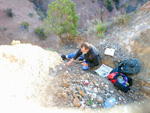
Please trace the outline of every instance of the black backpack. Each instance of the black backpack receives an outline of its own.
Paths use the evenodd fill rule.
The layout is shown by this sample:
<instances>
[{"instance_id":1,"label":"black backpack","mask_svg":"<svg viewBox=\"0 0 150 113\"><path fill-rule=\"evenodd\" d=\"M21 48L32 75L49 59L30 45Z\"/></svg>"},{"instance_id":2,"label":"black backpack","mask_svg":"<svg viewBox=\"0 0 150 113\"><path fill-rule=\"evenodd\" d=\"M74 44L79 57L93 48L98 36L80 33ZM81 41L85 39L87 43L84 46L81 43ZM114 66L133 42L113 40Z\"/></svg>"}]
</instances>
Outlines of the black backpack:
<instances>
[{"instance_id":1,"label":"black backpack","mask_svg":"<svg viewBox=\"0 0 150 113\"><path fill-rule=\"evenodd\" d=\"M113 63L117 64L115 63L119 64L117 65L116 66L112 72L118 72L119 69L120 73L122 73L126 75L136 74L140 72L140 67L138 61L135 59L131 59L133 60L125 60L120 62L116 62L116 61Z\"/></svg>"}]
</instances>

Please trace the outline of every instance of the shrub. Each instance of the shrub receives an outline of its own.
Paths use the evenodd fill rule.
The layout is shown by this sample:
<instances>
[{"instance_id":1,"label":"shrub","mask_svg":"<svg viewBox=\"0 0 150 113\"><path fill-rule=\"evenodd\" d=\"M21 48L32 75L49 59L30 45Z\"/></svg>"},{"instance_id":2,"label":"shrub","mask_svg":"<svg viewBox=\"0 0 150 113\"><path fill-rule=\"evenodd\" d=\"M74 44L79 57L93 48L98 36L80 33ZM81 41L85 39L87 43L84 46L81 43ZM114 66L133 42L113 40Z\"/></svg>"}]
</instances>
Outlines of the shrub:
<instances>
[{"instance_id":1,"label":"shrub","mask_svg":"<svg viewBox=\"0 0 150 113\"><path fill-rule=\"evenodd\" d=\"M7 27L3 26L1 26L0 29L5 31L6 29L7 31Z\"/></svg>"},{"instance_id":2,"label":"shrub","mask_svg":"<svg viewBox=\"0 0 150 113\"><path fill-rule=\"evenodd\" d=\"M29 15L31 18L35 15L33 13L29 13Z\"/></svg>"},{"instance_id":3,"label":"shrub","mask_svg":"<svg viewBox=\"0 0 150 113\"><path fill-rule=\"evenodd\" d=\"M34 32L36 33L34 34L37 34L40 38L41 40L45 40L47 37L47 35L43 28L39 27L37 27Z\"/></svg>"},{"instance_id":4,"label":"shrub","mask_svg":"<svg viewBox=\"0 0 150 113\"><path fill-rule=\"evenodd\" d=\"M104 38L105 37L105 33L107 26L107 25L99 22L97 26L97 29L98 37Z\"/></svg>"},{"instance_id":5,"label":"shrub","mask_svg":"<svg viewBox=\"0 0 150 113\"><path fill-rule=\"evenodd\" d=\"M95 0L92 0L92 3L95 3Z\"/></svg>"},{"instance_id":6,"label":"shrub","mask_svg":"<svg viewBox=\"0 0 150 113\"><path fill-rule=\"evenodd\" d=\"M105 0L104 3L105 7L107 7L107 9L110 13L113 9L112 2L109 0Z\"/></svg>"},{"instance_id":7,"label":"shrub","mask_svg":"<svg viewBox=\"0 0 150 113\"><path fill-rule=\"evenodd\" d=\"M46 17L45 16L44 13L40 10L36 10L38 15L40 16L42 20Z\"/></svg>"},{"instance_id":8,"label":"shrub","mask_svg":"<svg viewBox=\"0 0 150 113\"><path fill-rule=\"evenodd\" d=\"M28 28L30 24L27 22L22 22L21 24L26 30Z\"/></svg>"},{"instance_id":9,"label":"shrub","mask_svg":"<svg viewBox=\"0 0 150 113\"><path fill-rule=\"evenodd\" d=\"M14 13L13 13L11 8L9 8L5 10L4 11L8 17L13 17L14 15Z\"/></svg>"},{"instance_id":10,"label":"shrub","mask_svg":"<svg viewBox=\"0 0 150 113\"><path fill-rule=\"evenodd\" d=\"M133 16L130 16L125 13L124 14L123 16L119 16L118 19L117 23L123 25L123 24L126 25L131 18Z\"/></svg>"},{"instance_id":11,"label":"shrub","mask_svg":"<svg viewBox=\"0 0 150 113\"><path fill-rule=\"evenodd\" d=\"M58 0L54 2L51 2L53 3L48 5L49 9L47 11L47 18L44 19L44 27L46 30L46 31L50 32L50 31L54 34L59 35L60 39L63 34L67 34L71 35L68 37L71 38L75 37L75 36L78 32L77 33L78 22L78 18L79 18L76 13L76 5L70 0Z\"/></svg>"}]
</instances>

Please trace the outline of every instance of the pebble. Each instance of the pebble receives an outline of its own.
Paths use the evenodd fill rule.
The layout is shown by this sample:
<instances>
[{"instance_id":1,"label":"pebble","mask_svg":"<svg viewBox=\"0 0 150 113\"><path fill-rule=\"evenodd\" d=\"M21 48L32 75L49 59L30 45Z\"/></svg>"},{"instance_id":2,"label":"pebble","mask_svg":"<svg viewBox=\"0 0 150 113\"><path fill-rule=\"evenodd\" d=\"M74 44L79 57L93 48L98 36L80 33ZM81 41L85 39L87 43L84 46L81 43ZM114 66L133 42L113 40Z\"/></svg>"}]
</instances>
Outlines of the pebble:
<instances>
[{"instance_id":1,"label":"pebble","mask_svg":"<svg viewBox=\"0 0 150 113\"><path fill-rule=\"evenodd\" d=\"M67 93L63 93L62 96L64 98L68 98L68 97Z\"/></svg>"},{"instance_id":2,"label":"pebble","mask_svg":"<svg viewBox=\"0 0 150 113\"><path fill-rule=\"evenodd\" d=\"M98 92L97 88L94 88L93 90L96 94Z\"/></svg>"},{"instance_id":3,"label":"pebble","mask_svg":"<svg viewBox=\"0 0 150 113\"><path fill-rule=\"evenodd\" d=\"M99 83L98 85L96 82L95 87L99 87Z\"/></svg>"},{"instance_id":4,"label":"pebble","mask_svg":"<svg viewBox=\"0 0 150 113\"><path fill-rule=\"evenodd\" d=\"M119 99L120 102L122 100L120 96Z\"/></svg>"},{"instance_id":5,"label":"pebble","mask_svg":"<svg viewBox=\"0 0 150 113\"><path fill-rule=\"evenodd\" d=\"M59 67L59 71L60 71L64 68L61 67Z\"/></svg>"},{"instance_id":6,"label":"pebble","mask_svg":"<svg viewBox=\"0 0 150 113\"><path fill-rule=\"evenodd\" d=\"M114 93L114 91L112 90L110 90L110 93Z\"/></svg>"},{"instance_id":7,"label":"pebble","mask_svg":"<svg viewBox=\"0 0 150 113\"><path fill-rule=\"evenodd\" d=\"M94 93L92 93L91 99L94 100L95 99L97 95Z\"/></svg>"},{"instance_id":8,"label":"pebble","mask_svg":"<svg viewBox=\"0 0 150 113\"><path fill-rule=\"evenodd\" d=\"M108 88L108 85L105 85L106 88Z\"/></svg>"},{"instance_id":9,"label":"pebble","mask_svg":"<svg viewBox=\"0 0 150 113\"><path fill-rule=\"evenodd\" d=\"M85 97L85 93L83 91L79 90L79 94L83 96L84 97Z\"/></svg>"},{"instance_id":10,"label":"pebble","mask_svg":"<svg viewBox=\"0 0 150 113\"><path fill-rule=\"evenodd\" d=\"M97 106L98 105L94 104L93 103L92 108L96 108Z\"/></svg>"},{"instance_id":11,"label":"pebble","mask_svg":"<svg viewBox=\"0 0 150 113\"><path fill-rule=\"evenodd\" d=\"M64 72L67 74L70 72L68 71Z\"/></svg>"},{"instance_id":12,"label":"pebble","mask_svg":"<svg viewBox=\"0 0 150 113\"><path fill-rule=\"evenodd\" d=\"M97 102L102 104L103 102L103 98L101 96L97 96L96 100Z\"/></svg>"}]
</instances>

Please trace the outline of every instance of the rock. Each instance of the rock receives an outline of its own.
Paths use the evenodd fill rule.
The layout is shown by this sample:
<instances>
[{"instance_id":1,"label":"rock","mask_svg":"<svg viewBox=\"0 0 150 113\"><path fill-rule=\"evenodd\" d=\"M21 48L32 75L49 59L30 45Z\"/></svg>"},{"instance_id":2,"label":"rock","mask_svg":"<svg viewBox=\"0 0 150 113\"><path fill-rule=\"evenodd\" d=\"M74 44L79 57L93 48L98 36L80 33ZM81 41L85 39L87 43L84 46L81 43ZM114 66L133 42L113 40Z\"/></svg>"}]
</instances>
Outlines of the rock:
<instances>
[{"instance_id":1,"label":"rock","mask_svg":"<svg viewBox=\"0 0 150 113\"><path fill-rule=\"evenodd\" d=\"M114 91L112 90L110 90L110 93L114 93Z\"/></svg>"},{"instance_id":2,"label":"rock","mask_svg":"<svg viewBox=\"0 0 150 113\"><path fill-rule=\"evenodd\" d=\"M95 99L97 95L94 93L93 93L91 97L92 101L93 100Z\"/></svg>"},{"instance_id":3,"label":"rock","mask_svg":"<svg viewBox=\"0 0 150 113\"><path fill-rule=\"evenodd\" d=\"M67 74L70 72L68 71L64 72Z\"/></svg>"},{"instance_id":4,"label":"rock","mask_svg":"<svg viewBox=\"0 0 150 113\"><path fill-rule=\"evenodd\" d=\"M108 88L108 85L105 85L106 88Z\"/></svg>"},{"instance_id":5,"label":"rock","mask_svg":"<svg viewBox=\"0 0 150 113\"><path fill-rule=\"evenodd\" d=\"M63 79L63 81L62 86L67 88L70 87L70 84L68 80Z\"/></svg>"},{"instance_id":6,"label":"rock","mask_svg":"<svg viewBox=\"0 0 150 113\"><path fill-rule=\"evenodd\" d=\"M67 93L63 93L62 96L64 98L68 98L68 97Z\"/></svg>"},{"instance_id":7,"label":"rock","mask_svg":"<svg viewBox=\"0 0 150 113\"><path fill-rule=\"evenodd\" d=\"M95 87L99 87L99 83L98 85L96 82Z\"/></svg>"},{"instance_id":8,"label":"rock","mask_svg":"<svg viewBox=\"0 0 150 113\"><path fill-rule=\"evenodd\" d=\"M71 91L73 91L71 92L75 94L79 92L77 90L73 88Z\"/></svg>"},{"instance_id":9,"label":"rock","mask_svg":"<svg viewBox=\"0 0 150 113\"><path fill-rule=\"evenodd\" d=\"M84 97L85 97L85 93L84 92L79 90L79 94L83 96Z\"/></svg>"},{"instance_id":10,"label":"rock","mask_svg":"<svg viewBox=\"0 0 150 113\"><path fill-rule=\"evenodd\" d=\"M103 103L103 98L101 96L97 96L96 101L101 104Z\"/></svg>"},{"instance_id":11,"label":"rock","mask_svg":"<svg viewBox=\"0 0 150 113\"><path fill-rule=\"evenodd\" d=\"M150 1L147 2L147 3L143 5L140 9L140 11L149 11L150 9Z\"/></svg>"},{"instance_id":12,"label":"rock","mask_svg":"<svg viewBox=\"0 0 150 113\"><path fill-rule=\"evenodd\" d=\"M68 79L70 76L71 75L67 75Z\"/></svg>"},{"instance_id":13,"label":"rock","mask_svg":"<svg viewBox=\"0 0 150 113\"><path fill-rule=\"evenodd\" d=\"M146 92L144 93L150 94L150 87L145 86L141 88L141 91Z\"/></svg>"},{"instance_id":14,"label":"rock","mask_svg":"<svg viewBox=\"0 0 150 113\"><path fill-rule=\"evenodd\" d=\"M110 93L106 93L105 95L107 98L111 97L111 94Z\"/></svg>"},{"instance_id":15,"label":"rock","mask_svg":"<svg viewBox=\"0 0 150 113\"><path fill-rule=\"evenodd\" d=\"M89 102L90 101L86 101L85 103L88 107L90 105Z\"/></svg>"},{"instance_id":16,"label":"rock","mask_svg":"<svg viewBox=\"0 0 150 113\"><path fill-rule=\"evenodd\" d=\"M70 92L68 88L67 90L66 88L65 93L69 94Z\"/></svg>"},{"instance_id":17,"label":"rock","mask_svg":"<svg viewBox=\"0 0 150 113\"><path fill-rule=\"evenodd\" d=\"M75 88L79 91L80 89L80 87Z\"/></svg>"},{"instance_id":18,"label":"rock","mask_svg":"<svg viewBox=\"0 0 150 113\"><path fill-rule=\"evenodd\" d=\"M80 107L80 102L79 98L75 98L73 101L74 108L75 107Z\"/></svg>"},{"instance_id":19,"label":"rock","mask_svg":"<svg viewBox=\"0 0 150 113\"><path fill-rule=\"evenodd\" d=\"M65 72L63 75L63 79L65 79Z\"/></svg>"},{"instance_id":20,"label":"rock","mask_svg":"<svg viewBox=\"0 0 150 113\"><path fill-rule=\"evenodd\" d=\"M104 86L104 83L102 81L101 86Z\"/></svg>"},{"instance_id":21,"label":"rock","mask_svg":"<svg viewBox=\"0 0 150 113\"><path fill-rule=\"evenodd\" d=\"M96 104L92 104L92 108L96 108L98 106Z\"/></svg>"},{"instance_id":22,"label":"rock","mask_svg":"<svg viewBox=\"0 0 150 113\"><path fill-rule=\"evenodd\" d=\"M82 103L80 107L80 109L84 109L85 108L85 104Z\"/></svg>"},{"instance_id":23,"label":"rock","mask_svg":"<svg viewBox=\"0 0 150 113\"><path fill-rule=\"evenodd\" d=\"M75 97L79 98L81 96L78 94L73 94L73 97L77 98Z\"/></svg>"},{"instance_id":24,"label":"rock","mask_svg":"<svg viewBox=\"0 0 150 113\"><path fill-rule=\"evenodd\" d=\"M93 90L96 94L98 92L97 88L94 88Z\"/></svg>"},{"instance_id":25,"label":"rock","mask_svg":"<svg viewBox=\"0 0 150 113\"><path fill-rule=\"evenodd\" d=\"M119 99L120 102L122 100L120 96Z\"/></svg>"},{"instance_id":26,"label":"rock","mask_svg":"<svg viewBox=\"0 0 150 113\"><path fill-rule=\"evenodd\" d=\"M68 88L70 87L70 83L62 83L62 86Z\"/></svg>"}]
</instances>

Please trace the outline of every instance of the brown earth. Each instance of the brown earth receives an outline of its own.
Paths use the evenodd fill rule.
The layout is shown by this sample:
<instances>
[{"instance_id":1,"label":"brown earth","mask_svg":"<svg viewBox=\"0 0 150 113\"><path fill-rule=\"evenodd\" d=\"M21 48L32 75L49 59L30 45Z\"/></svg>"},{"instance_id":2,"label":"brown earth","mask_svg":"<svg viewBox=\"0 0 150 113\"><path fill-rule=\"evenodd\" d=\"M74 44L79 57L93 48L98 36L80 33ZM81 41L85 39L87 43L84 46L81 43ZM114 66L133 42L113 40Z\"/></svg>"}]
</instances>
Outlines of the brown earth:
<instances>
[{"instance_id":1,"label":"brown earth","mask_svg":"<svg viewBox=\"0 0 150 113\"><path fill-rule=\"evenodd\" d=\"M35 8L33 4L27 0L10 0L6 1L4 0L0 0L0 41L0 45L7 45L11 44L12 40L20 40L22 44L23 43L31 43L35 45L38 45L42 47L48 48L52 47L56 48L58 46L59 42L59 38L60 37L51 35L46 39L48 40L40 40L38 36L34 34L34 29L42 25L43 21L41 21L39 16L35 10L34 8ZM14 17L8 17L4 11L4 10L8 9L11 8L13 13L14 13ZM28 29L24 29L21 27L21 23L23 22L27 22L30 24ZM29 13L32 13L33 15L33 17L31 17L30 18ZM6 30L2 29L5 28L6 28Z\"/></svg>"}]
</instances>

